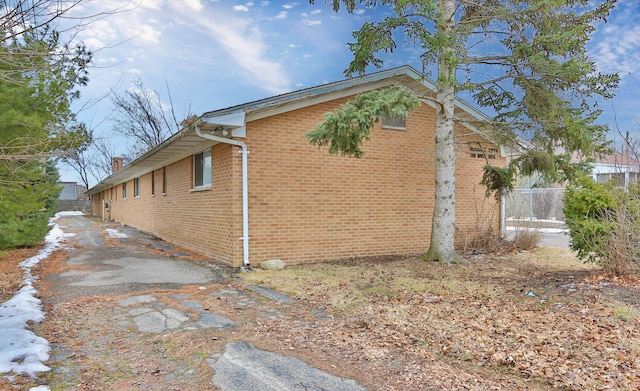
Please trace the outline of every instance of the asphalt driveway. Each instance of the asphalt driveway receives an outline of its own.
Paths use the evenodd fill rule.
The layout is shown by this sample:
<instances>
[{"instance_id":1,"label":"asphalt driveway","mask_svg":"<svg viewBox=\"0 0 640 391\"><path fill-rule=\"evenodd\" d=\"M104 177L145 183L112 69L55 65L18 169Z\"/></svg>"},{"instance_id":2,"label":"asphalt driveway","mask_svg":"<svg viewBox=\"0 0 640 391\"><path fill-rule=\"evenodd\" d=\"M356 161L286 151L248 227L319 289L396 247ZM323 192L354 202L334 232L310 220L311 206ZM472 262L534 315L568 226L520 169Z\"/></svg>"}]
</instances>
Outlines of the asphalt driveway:
<instances>
[{"instance_id":1,"label":"asphalt driveway","mask_svg":"<svg viewBox=\"0 0 640 391\"><path fill-rule=\"evenodd\" d=\"M46 380L52 389L174 390L365 390L354 381L326 372L307 364L303 353L296 357L258 348L260 339L251 334L251 322L267 322L271 319L291 316L290 310L296 308L296 303L285 296L261 287L244 287L235 276L235 270L177 248L151 235L126 227L84 216L62 216L57 222L65 232L76 233L69 241L68 257L49 267L43 278L46 288L42 300L48 315L39 330L50 341L52 350L47 364L52 369ZM315 312L309 314L311 322L329 322ZM274 345L265 340L264 346Z\"/></svg>"}]
</instances>

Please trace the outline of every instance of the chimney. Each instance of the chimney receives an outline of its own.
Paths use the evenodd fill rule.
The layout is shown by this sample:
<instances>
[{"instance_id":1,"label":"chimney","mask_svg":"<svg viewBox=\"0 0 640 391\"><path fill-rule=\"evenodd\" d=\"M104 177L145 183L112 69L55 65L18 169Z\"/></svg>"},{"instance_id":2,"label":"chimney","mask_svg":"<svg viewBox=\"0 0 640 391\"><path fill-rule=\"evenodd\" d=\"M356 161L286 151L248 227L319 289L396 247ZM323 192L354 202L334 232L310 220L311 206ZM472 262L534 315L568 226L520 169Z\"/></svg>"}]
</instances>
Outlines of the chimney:
<instances>
[{"instance_id":1,"label":"chimney","mask_svg":"<svg viewBox=\"0 0 640 391\"><path fill-rule=\"evenodd\" d=\"M123 165L123 158L121 157L113 157L112 160L112 169L113 173L117 172L118 170L122 169Z\"/></svg>"}]
</instances>

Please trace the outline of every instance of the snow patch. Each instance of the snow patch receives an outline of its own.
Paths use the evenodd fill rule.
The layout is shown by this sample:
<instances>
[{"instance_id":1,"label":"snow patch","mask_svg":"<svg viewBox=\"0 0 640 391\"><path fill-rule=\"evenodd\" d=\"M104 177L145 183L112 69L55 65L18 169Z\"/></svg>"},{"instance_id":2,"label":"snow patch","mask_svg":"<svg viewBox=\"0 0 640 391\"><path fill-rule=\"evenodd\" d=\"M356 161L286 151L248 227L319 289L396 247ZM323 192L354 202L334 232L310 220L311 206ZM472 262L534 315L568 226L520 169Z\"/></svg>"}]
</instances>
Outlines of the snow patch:
<instances>
[{"instance_id":1,"label":"snow patch","mask_svg":"<svg viewBox=\"0 0 640 391\"><path fill-rule=\"evenodd\" d=\"M105 230L110 238L127 238L128 236L124 233L115 229L107 228Z\"/></svg>"},{"instance_id":2,"label":"snow patch","mask_svg":"<svg viewBox=\"0 0 640 391\"><path fill-rule=\"evenodd\" d=\"M12 298L0 305L0 367L0 373L27 374L32 377L36 377L36 373L49 371L51 369L42 363L49 359L50 344L47 340L34 334L30 329L30 323L40 323L44 318L44 313L41 308L41 302L36 296L37 292L32 283L36 278L31 273L31 269L55 251L66 247L61 243L64 238L76 235L71 233L64 233L54 221L61 216L77 215L82 213L59 212L50 221L51 229L45 238L45 246L35 256L31 257L19 264L24 271L24 277L22 287ZM39 386L30 390L43 391L49 390L49 386Z\"/></svg>"},{"instance_id":3,"label":"snow patch","mask_svg":"<svg viewBox=\"0 0 640 391\"><path fill-rule=\"evenodd\" d=\"M56 212L56 217L54 217L54 219L58 217L65 216L73 216L84 215L86 214L80 211L62 211L57 213Z\"/></svg>"},{"instance_id":4,"label":"snow patch","mask_svg":"<svg viewBox=\"0 0 640 391\"><path fill-rule=\"evenodd\" d=\"M536 232L545 233L568 233L569 231L568 229L554 228L543 228L521 227L506 227L507 232L508 231L514 231L512 232L521 231Z\"/></svg>"}]
</instances>

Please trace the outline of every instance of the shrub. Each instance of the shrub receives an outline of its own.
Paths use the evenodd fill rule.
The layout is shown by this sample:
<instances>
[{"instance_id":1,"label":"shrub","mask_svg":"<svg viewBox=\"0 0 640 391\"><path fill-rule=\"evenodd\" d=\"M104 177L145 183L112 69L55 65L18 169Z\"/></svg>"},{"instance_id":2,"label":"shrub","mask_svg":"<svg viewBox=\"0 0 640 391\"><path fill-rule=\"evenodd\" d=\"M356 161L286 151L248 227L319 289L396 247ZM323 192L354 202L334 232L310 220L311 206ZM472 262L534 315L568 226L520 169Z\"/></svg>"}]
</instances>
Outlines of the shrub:
<instances>
[{"instance_id":1,"label":"shrub","mask_svg":"<svg viewBox=\"0 0 640 391\"><path fill-rule=\"evenodd\" d=\"M632 185L627 189L615 187L613 183L597 183L588 177L581 177L575 185L570 186L565 196L564 212L571 239L570 247L577 253L578 258L586 262L597 263L610 273L618 275L626 273L637 267L640 261L640 228L637 223L640 216L640 186Z\"/></svg>"},{"instance_id":2,"label":"shrub","mask_svg":"<svg viewBox=\"0 0 640 391\"><path fill-rule=\"evenodd\" d=\"M511 242L512 247L513 251L517 251L530 250L535 248L539 245L542 235L540 232L532 230L524 230L520 229L522 230L517 230Z\"/></svg>"}]
</instances>

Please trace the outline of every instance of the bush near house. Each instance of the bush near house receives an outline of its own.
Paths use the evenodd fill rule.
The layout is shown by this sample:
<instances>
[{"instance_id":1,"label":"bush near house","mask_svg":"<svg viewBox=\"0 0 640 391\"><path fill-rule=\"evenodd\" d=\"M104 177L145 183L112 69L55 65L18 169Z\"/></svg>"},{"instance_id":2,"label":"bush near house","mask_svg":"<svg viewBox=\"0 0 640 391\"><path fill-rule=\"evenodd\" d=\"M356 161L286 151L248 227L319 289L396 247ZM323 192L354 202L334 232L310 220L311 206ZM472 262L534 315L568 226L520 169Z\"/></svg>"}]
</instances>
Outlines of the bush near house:
<instances>
[{"instance_id":1,"label":"bush near house","mask_svg":"<svg viewBox=\"0 0 640 391\"><path fill-rule=\"evenodd\" d=\"M640 185L632 184L626 188L616 187L614 182L596 183L592 178L584 176L580 178L575 184L569 187L565 197L564 211L571 238L571 249L577 252L577 257L586 262L597 263L610 273L617 275L622 275L637 269L640 264L640 227L637 222L640 217Z\"/></svg>"}]
</instances>

